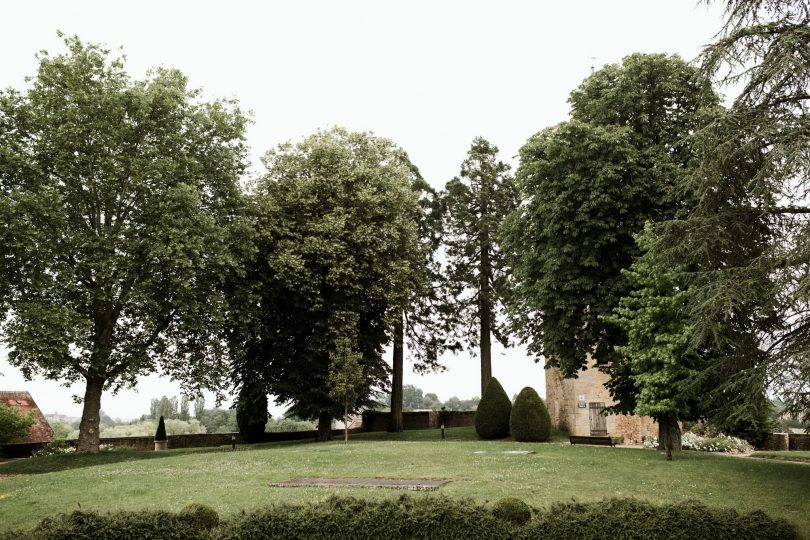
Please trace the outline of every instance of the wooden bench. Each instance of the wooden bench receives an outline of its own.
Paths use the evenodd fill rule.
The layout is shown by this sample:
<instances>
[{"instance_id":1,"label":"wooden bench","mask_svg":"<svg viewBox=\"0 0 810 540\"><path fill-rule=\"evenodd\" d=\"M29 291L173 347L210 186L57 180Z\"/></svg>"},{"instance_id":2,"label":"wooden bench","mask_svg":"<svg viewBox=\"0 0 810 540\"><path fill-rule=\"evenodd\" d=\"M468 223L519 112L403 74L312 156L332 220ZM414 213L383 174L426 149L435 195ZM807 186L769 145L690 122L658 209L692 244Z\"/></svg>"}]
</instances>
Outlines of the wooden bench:
<instances>
[{"instance_id":1,"label":"wooden bench","mask_svg":"<svg viewBox=\"0 0 810 540\"><path fill-rule=\"evenodd\" d=\"M599 436L569 436L569 440L570 444L602 445L614 447L623 441L623 437Z\"/></svg>"}]
</instances>

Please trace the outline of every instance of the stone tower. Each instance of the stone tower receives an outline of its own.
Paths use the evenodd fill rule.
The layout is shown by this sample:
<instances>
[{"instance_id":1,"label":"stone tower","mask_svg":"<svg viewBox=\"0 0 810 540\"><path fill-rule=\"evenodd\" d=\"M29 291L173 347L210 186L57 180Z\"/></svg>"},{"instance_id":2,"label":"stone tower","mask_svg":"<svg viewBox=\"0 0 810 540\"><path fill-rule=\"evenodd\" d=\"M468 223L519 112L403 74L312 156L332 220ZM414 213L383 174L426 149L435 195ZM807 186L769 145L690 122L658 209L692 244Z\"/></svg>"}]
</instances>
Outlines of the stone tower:
<instances>
[{"instance_id":1,"label":"stone tower","mask_svg":"<svg viewBox=\"0 0 810 540\"><path fill-rule=\"evenodd\" d=\"M603 415L604 409L614 404L605 385L609 377L597 368L595 360L589 355L587 362L587 369L579 372L578 378L565 379L558 368L550 368L546 370L546 400L553 427L573 435L599 435L622 436L627 443L641 443L643 437L658 436L658 425L649 417L642 417L631 415Z\"/></svg>"}]
</instances>

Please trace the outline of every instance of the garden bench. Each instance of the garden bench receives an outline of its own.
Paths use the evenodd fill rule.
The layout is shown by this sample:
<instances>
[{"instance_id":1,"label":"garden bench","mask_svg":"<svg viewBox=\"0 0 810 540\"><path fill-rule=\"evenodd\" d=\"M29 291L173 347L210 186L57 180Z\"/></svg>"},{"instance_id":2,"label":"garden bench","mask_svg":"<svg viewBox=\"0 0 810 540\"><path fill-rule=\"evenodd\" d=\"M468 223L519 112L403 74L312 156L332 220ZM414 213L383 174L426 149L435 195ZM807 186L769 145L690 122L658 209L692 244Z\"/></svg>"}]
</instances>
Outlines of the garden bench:
<instances>
[{"instance_id":1,"label":"garden bench","mask_svg":"<svg viewBox=\"0 0 810 540\"><path fill-rule=\"evenodd\" d=\"M569 436L569 440L570 444L604 445L613 447L622 441L622 437L600 436Z\"/></svg>"}]
</instances>

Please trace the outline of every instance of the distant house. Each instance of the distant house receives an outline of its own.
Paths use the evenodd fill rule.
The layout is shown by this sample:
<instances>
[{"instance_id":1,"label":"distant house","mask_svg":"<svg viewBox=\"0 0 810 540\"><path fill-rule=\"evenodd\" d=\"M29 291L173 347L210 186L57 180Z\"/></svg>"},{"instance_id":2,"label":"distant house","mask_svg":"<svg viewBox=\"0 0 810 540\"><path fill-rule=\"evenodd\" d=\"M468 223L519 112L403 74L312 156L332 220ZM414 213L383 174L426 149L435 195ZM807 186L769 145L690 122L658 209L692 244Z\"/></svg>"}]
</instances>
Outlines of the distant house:
<instances>
[{"instance_id":1,"label":"distant house","mask_svg":"<svg viewBox=\"0 0 810 540\"><path fill-rule=\"evenodd\" d=\"M17 409L24 414L34 413L36 421L27 436L15 440L4 446L4 453L11 456L30 455L31 451L43 444L53 441L54 437L53 430L33 399L29 392L21 391L0 391L0 403Z\"/></svg>"}]
</instances>

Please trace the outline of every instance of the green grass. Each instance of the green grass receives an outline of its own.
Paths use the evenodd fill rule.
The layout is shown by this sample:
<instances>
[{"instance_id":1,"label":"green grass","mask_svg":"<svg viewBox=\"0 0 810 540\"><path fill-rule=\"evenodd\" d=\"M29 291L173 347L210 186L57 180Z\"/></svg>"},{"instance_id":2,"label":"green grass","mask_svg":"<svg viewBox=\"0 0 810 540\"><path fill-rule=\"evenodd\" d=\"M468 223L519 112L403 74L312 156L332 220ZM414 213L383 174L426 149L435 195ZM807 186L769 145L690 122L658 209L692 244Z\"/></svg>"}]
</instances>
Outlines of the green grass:
<instances>
[{"instance_id":1,"label":"green grass","mask_svg":"<svg viewBox=\"0 0 810 540\"><path fill-rule=\"evenodd\" d=\"M768 459L772 459L797 462L810 463L810 451L758 451L753 454L753 457Z\"/></svg>"},{"instance_id":2,"label":"green grass","mask_svg":"<svg viewBox=\"0 0 810 540\"><path fill-rule=\"evenodd\" d=\"M178 510L190 502L206 503L225 515L271 503L320 501L335 493L378 499L398 496L400 491L356 488L269 488L266 483L304 476L450 479L450 483L441 489L441 494L491 502L506 496L516 496L537 507L561 500L597 501L607 497L632 497L656 503L695 499L709 506L730 507L747 512L759 509L794 522L805 536L810 536L810 467L803 464L739 458L687 451L676 454L674 462L666 462L661 453L649 450L566 445L557 434L556 442L534 444L509 441L477 441L471 428L447 429L447 440L441 442L437 430L408 432L401 434L370 433L352 436L348 446L339 441L327 443L279 443L242 447L237 453L224 448L168 451L163 453L119 451L92 456L68 455L0 463L0 474L26 474L30 476L0 478L0 529L31 527L43 517L79 508L103 511L146 509ZM532 448L537 454L527 455L473 454L478 450L503 450ZM436 496L418 492L417 497Z\"/></svg>"}]
</instances>

